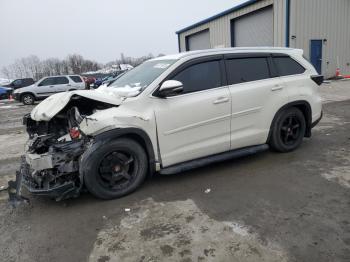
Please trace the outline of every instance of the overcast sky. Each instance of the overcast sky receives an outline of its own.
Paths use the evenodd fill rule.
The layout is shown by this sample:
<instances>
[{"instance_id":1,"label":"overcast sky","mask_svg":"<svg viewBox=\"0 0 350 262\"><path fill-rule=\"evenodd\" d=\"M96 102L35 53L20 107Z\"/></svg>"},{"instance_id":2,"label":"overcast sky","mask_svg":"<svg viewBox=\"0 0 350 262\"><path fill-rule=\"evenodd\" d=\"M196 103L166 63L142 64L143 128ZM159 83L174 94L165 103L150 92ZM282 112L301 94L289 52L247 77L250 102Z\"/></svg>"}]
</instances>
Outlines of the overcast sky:
<instances>
[{"instance_id":1,"label":"overcast sky","mask_svg":"<svg viewBox=\"0 0 350 262\"><path fill-rule=\"evenodd\" d=\"M168 54L178 52L176 31L238 4L245 0L127 0L120 1L116 0L0 0L0 68L14 62L16 59L33 54L42 59L50 57L62 58L73 53L79 53L85 57L103 63L111 61L118 57L123 53L127 56L140 56L152 53L156 55L160 53Z\"/></svg>"}]
</instances>

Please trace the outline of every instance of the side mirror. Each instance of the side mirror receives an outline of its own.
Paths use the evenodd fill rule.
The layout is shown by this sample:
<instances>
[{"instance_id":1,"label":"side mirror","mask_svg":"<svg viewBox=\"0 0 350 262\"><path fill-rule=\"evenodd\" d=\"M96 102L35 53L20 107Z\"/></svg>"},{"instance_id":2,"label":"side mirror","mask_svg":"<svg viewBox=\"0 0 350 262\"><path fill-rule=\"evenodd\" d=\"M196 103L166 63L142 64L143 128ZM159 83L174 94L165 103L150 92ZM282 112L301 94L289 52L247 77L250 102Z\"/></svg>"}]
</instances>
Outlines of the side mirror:
<instances>
[{"instance_id":1,"label":"side mirror","mask_svg":"<svg viewBox=\"0 0 350 262\"><path fill-rule=\"evenodd\" d=\"M174 80L166 80L161 86L158 92L158 95L163 98L167 97L168 96L175 95L181 93L183 90L183 85L180 81Z\"/></svg>"}]
</instances>

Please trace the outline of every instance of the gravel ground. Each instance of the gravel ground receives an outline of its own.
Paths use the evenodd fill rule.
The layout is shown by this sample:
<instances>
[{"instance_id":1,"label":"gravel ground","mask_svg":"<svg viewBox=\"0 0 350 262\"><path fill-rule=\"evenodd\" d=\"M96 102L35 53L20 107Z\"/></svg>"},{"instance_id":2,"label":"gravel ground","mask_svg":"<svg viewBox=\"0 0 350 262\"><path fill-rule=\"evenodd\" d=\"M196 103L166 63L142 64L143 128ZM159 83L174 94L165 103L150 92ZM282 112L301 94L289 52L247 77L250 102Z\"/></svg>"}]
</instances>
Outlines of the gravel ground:
<instances>
[{"instance_id":1,"label":"gravel ground","mask_svg":"<svg viewBox=\"0 0 350 262\"><path fill-rule=\"evenodd\" d=\"M176 261L350 261L350 82L340 81L321 86L325 103L323 120L313 131L313 137L305 140L300 150L287 154L265 153L213 165L174 176L156 176L135 193L122 199L110 201L100 201L85 193L80 198L57 203L47 198L31 197L31 204L12 209L8 206L6 192L0 192L0 247L1 261ZM0 187L5 186L15 171L27 137L21 124L21 116L32 109L15 103L0 103Z\"/></svg>"}]
</instances>

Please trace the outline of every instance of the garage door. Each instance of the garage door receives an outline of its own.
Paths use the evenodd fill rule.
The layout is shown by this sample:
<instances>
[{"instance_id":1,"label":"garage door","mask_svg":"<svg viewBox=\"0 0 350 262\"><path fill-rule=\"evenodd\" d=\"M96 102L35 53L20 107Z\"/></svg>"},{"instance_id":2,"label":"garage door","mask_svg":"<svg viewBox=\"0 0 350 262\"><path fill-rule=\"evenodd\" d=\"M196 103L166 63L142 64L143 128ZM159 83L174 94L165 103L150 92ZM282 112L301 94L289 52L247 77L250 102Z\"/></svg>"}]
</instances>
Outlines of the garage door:
<instances>
[{"instance_id":1,"label":"garage door","mask_svg":"<svg viewBox=\"0 0 350 262\"><path fill-rule=\"evenodd\" d=\"M233 36L233 46L239 47L260 46L273 46L273 7L269 7L264 9L231 21L231 36Z\"/></svg>"},{"instance_id":2,"label":"garage door","mask_svg":"<svg viewBox=\"0 0 350 262\"><path fill-rule=\"evenodd\" d=\"M186 39L186 50L189 51L194 50L198 50L209 49L210 47L210 37L209 30L205 30L195 34L187 36Z\"/></svg>"}]
</instances>

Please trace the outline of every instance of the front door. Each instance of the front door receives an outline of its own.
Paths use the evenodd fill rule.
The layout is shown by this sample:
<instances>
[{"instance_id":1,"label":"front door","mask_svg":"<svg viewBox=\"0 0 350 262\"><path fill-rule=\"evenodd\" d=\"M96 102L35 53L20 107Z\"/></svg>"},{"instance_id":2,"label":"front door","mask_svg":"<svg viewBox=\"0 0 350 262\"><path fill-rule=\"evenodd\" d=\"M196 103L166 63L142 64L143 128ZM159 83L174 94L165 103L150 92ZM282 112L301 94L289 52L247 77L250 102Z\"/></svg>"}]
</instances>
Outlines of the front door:
<instances>
[{"instance_id":1,"label":"front door","mask_svg":"<svg viewBox=\"0 0 350 262\"><path fill-rule=\"evenodd\" d=\"M40 82L36 88L36 94L40 97L47 97L57 92L55 84L55 78L53 77L47 77Z\"/></svg>"},{"instance_id":2,"label":"front door","mask_svg":"<svg viewBox=\"0 0 350 262\"><path fill-rule=\"evenodd\" d=\"M310 60L313 65L318 73L321 74L322 72L322 40L311 40L310 56Z\"/></svg>"},{"instance_id":3,"label":"front door","mask_svg":"<svg viewBox=\"0 0 350 262\"><path fill-rule=\"evenodd\" d=\"M230 126L231 100L228 88L223 84L220 65L222 65L220 60L210 60L194 64L189 65L169 79L177 80L183 83L184 87L183 93L175 96L169 97L165 99L157 98L155 113L156 117L160 151L162 158L163 168L178 163L230 150Z\"/></svg>"}]
</instances>

